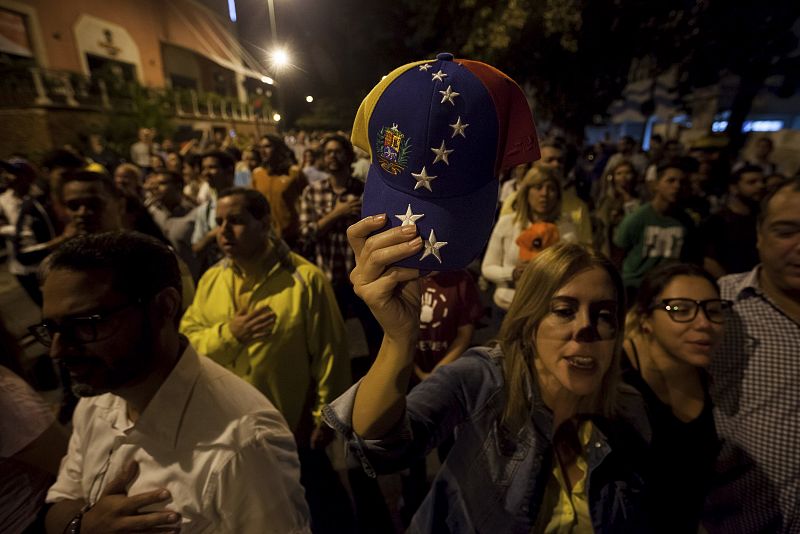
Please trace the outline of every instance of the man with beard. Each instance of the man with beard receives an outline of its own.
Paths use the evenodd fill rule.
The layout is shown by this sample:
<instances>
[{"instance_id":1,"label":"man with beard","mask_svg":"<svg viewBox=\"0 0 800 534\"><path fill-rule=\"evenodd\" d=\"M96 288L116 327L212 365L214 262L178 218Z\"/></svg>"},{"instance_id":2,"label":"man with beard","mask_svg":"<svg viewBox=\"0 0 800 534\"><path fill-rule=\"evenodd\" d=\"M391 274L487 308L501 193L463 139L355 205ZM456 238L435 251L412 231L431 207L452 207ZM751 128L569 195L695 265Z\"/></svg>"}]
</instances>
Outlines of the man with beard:
<instances>
[{"instance_id":1,"label":"man with beard","mask_svg":"<svg viewBox=\"0 0 800 534\"><path fill-rule=\"evenodd\" d=\"M176 257L164 244L142 234L117 232L82 236L68 241L46 260L43 270L44 320L29 329L39 341L49 348L52 359L62 361L72 376L73 390L82 397L76 410L68 452L62 462L57 481L48 491L47 503L54 503L46 516L48 533L96 533L162 530L240 532L307 532L307 512L299 479L299 467L293 439L281 415L258 391L207 358L200 358L177 328L181 305L181 280Z\"/></svg>"},{"instance_id":2,"label":"man with beard","mask_svg":"<svg viewBox=\"0 0 800 534\"><path fill-rule=\"evenodd\" d=\"M361 206L364 184L351 175L351 165L355 157L352 145L348 139L338 134L326 136L321 143L324 161L324 169L330 176L306 186L301 199L300 226L302 249L310 259L316 263L333 285L337 301L344 317L354 316L358 318L364 330L371 359L376 356L381 342L382 330L364 303L355 296L348 276L355 266L354 254L349 245L346 233L348 227L360 219Z\"/></svg>"},{"instance_id":3,"label":"man with beard","mask_svg":"<svg viewBox=\"0 0 800 534\"><path fill-rule=\"evenodd\" d=\"M710 216L703 225L702 229L704 237L705 249L703 267L716 278L729 274L750 271L759 261L756 243L757 239L756 224L759 203L765 192L765 177L760 167L748 165L741 168L732 175L728 189L728 197L726 205L715 214Z\"/></svg>"},{"instance_id":4,"label":"man with beard","mask_svg":"<svg viewBox=\"0 0 800 534\"><path fill-rule=\"evenodd\" d=\"M284 240L292 249L296 249L297 240L299 235L299 222L298 209L300 196L308 182L298 166L294 164L294 157L292 151L277 134L265 134L258 144L261 158L261 166L254 169L252 173L252 187L263 195L269 203L271 210L271 221L277 236Z\"/></svg>"}]
</instances>

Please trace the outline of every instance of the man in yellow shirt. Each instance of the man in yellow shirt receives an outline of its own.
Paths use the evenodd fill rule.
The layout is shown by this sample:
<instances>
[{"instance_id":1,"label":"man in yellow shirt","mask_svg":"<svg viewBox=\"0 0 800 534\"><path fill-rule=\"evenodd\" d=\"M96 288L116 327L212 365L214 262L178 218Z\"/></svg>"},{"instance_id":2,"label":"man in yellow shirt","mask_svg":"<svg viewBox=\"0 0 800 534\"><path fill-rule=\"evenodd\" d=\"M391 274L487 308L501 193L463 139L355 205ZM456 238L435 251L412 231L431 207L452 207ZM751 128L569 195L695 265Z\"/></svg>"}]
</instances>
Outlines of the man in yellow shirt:
<instances>
[{"instance_id":1,"label":"man in yellow shirt","mask_svg":"<svg viewBox=\"0 0 800 534\"><path fill-rule=\"evenodd\" d=\"M306 488L313 522L320 517L314 501L314 487L324 475L335 476L324 450L333 438L333 433L320 419L321 408L345 390L351 383L350 366L344 324L329 282L318 268L290 250L271 230L270 206L261 194L253 190L234 188L220 193L216 207L217 241L225 258L202 275L194 300L182 319L180 329L189 339L196 350L228 368L263 392L285 417L296 438L301 464L301 481Z\"/></svg>"}]
</instances>

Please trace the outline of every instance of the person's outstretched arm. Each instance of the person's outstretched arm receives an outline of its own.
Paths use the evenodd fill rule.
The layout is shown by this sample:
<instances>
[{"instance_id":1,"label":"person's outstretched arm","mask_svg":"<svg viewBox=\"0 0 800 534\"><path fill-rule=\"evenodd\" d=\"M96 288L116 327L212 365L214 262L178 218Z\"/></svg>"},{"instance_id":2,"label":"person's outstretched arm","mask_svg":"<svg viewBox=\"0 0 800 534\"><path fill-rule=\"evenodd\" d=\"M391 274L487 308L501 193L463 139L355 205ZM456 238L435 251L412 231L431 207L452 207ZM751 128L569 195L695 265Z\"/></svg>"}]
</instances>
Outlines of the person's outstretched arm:
<instances>
[{"instance_id":1,"label":"person's outstretched arm","mask_svg":"<svg viewBox=\"0 0 800 534\"><path fill-rule=\"evenodd\" d=\"M405 398L412 369L418 336L420 307L419 270L389 266L393 263L418 253L423 244L415 226L397 227L369 236L386 225L386 214L364 218L348 229L348 238L356 258L356 267L350 275L355 293L364 300L384 330L384 339L376 359L361 383L356 396L352 418L353 430L365 439L379 439L395 427L405 412Z\"/></svg>"}]
</instances>

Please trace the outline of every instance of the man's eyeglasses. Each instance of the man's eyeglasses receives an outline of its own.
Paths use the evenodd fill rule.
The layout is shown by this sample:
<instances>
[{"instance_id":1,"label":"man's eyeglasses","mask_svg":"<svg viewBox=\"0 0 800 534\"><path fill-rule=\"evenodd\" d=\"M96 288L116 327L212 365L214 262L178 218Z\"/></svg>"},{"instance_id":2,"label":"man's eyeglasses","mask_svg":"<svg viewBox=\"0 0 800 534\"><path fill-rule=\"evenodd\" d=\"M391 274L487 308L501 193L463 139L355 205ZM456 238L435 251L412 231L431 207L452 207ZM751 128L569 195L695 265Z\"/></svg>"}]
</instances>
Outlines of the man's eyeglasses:
<instances>
[{"instance_id":1,"label":"man's eyeglasses","mask_svg":"<svg viewBox=\"0 0 800 534\"><path fill-rule=\"evenodd\" d=\"M693 322L701 308L709 321L718 324L724 323L726 311L730 309L732 305L731 301L720 299L713 299L698 301L682 298L675 298L671 299L665 299L653 304L650 310L661 310L666 311L672 321L683 323Z\"/></svg>"},{"instance_id":2,"label":"man's eyeglasses","mask_svg":"<svg viewBox=\"0 0 800 534\"><path fill-rule=\"evenodd\" d=\"M107 338L114 334L114 329L109 329L107 323L112 316L130 307L142 304L144 299L137 299L110 310L85 316L68 317L59 322L47 318L38 324L28 327L28 330L38 342L47 347L52 345L53 337L58 333L72 341L82 343L90 343Z\"/></svg>"}]
</instances>

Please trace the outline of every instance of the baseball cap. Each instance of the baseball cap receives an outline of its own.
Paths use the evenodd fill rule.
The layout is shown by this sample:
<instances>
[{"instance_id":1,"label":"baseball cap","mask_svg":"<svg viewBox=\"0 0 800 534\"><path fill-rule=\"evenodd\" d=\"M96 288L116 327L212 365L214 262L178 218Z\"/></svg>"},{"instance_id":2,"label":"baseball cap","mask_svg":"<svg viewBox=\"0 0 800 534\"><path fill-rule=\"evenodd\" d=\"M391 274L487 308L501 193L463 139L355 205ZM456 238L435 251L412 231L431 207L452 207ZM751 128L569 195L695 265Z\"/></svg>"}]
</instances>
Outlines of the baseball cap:
<instances>
[{"instance_id":1,"label":"baseball cap","mask_svg":"<svg viewBox=\"0 0 800 534\"><path fill-rule=\"evenodd\" d=\"M492 66L476 61L454 58L452 54L442 52L436 59L410 63L394 70L378 83L360 105L352 130L352 144L370 153L371 159L363 197L362 216L386 213L392 227L416 223L424 244L422 253L395 264L404 267L441 271L463 269L482 251L492 229L498 201L500 172L520 164L538 160L540 154L533 117L523 92L513 80Z\"/></svg>"}]
</instances>

